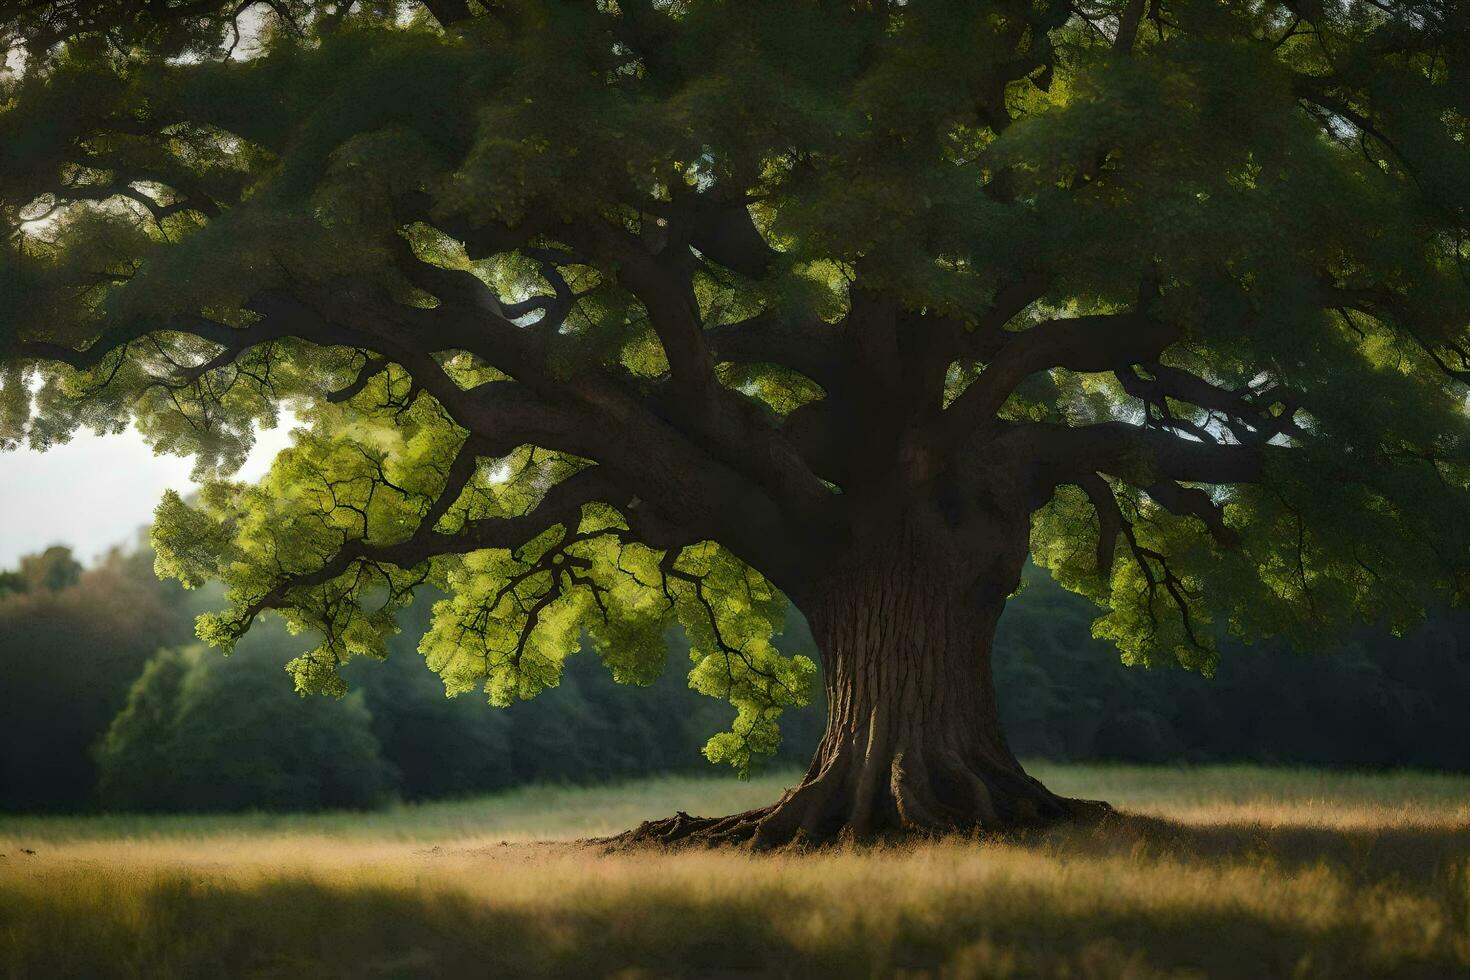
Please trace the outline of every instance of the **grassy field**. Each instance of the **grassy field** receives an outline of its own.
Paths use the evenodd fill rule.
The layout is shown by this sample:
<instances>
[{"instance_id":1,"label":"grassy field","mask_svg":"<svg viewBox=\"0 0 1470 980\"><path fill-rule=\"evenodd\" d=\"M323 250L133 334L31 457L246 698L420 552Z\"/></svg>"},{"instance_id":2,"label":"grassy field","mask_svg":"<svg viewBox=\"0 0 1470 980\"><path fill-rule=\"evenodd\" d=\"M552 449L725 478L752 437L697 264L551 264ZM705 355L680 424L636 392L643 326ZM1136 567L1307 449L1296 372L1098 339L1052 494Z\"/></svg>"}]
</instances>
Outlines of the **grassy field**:
<instances>
[{"instance_id":1,"label":"grassy field","mask_svg":"<svg viewBox=\"0 0 1470 980\"><path fill-rule=\"evenodd\" d=\"M672 811L727 812L770 801L793 775L768 776L745 783L713 779L665 779L588 789L536 788L478 800L403 807L377 813L298 816L0 818L0 973L12 977L864 976L1273 977L1470 977L1470 778L1418 774L1356 775L1233 767L1194 770L1036 766L1037 774L1064 793L1111 800L1131 815L1094 829L1061 829L997 839L769 856L725 852L610 854L574 840L613 832Z\"/></svg>"}]
</instances>

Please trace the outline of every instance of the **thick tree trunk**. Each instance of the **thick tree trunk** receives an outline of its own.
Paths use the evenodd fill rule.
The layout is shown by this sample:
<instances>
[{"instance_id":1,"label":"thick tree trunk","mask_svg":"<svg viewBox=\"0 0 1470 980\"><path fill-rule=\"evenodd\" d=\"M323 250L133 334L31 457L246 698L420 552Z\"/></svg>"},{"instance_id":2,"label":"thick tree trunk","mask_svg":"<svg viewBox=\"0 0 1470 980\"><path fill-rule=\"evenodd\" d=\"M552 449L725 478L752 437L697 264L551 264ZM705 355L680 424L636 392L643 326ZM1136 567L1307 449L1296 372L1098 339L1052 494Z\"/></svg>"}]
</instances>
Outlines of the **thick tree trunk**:
<instances>
[{"instance_id":1,"label":"thick tree trunk","mask_svg":"<svg viewBox=\"0 0 1470 980\"><path fill-rule=\"evenodd\" d=\"M810 620L827 662L828 723L824 738L804 780L761 830L775 838L795 833L818 841L846 833L861 838L880 834L994 829L1056 820L1072 813L1072 807L1027 775L1013 755L1001 730L990 664L993 634L1003 606L1003 596L984 601L959 591L935 563L896 561L849 569L811 612Z\"/></svg>"},{"instance_id":2,"label":"thick tree trunk","mask_svg":"<svg viewBox=\"0 0 1470 980\"><path fill-rule=\"evenodd\" d=\"M625 842L749 842L757 848L830 841L999 830L1102 815L1106 804L1060 798L1027 774L1013 755L1001 730L990 665L994 630L1013 582L989 582L960 574L941 549L923 547L918 535L898 532L853 553L802 603L824 659L828 715L825 735L803 780L772 806L724 818L677 817L644 825L617 840Z\"/></svg>"}]
</instances>

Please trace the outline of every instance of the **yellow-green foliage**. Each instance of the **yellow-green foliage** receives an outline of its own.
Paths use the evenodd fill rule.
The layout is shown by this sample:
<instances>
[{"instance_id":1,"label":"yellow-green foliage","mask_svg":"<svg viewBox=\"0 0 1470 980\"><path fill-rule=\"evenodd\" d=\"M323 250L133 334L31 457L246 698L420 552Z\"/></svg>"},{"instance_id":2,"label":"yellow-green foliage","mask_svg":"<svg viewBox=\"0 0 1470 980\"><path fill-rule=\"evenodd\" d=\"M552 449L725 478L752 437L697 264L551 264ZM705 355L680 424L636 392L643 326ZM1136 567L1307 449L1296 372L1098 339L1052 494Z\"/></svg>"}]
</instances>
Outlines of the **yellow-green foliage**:
<instances>
[{"instance_id":1,"label":"yellow-green foliage","mask_svg":"<svg viewBox=\"0 0 1470 980\"><path fill-rule=\"evenodd\" d=\"M668 627L681 624L692 644L691 686L737 708L731 731L713 737L705 750L710 759L747 770L753 753L772 753L780 742L777 721L785 708L808 703L816 667L808 658L782 656L769 641L784 625L786 602L758 573L709 541L670 556L624 538L627 523L610 506L590 505L577 526L557 524L517 548L487 548L419 563L354 562L317 583L294 587L280 613L293 631L318 635L321 644L288 665L300 691L341 695L347 690L337 668L355 656L381 658L396 627L394 616L426 582L447 591L419 648L451 696L480 688L495 706L533 697L559 682L563 660L589 639L618 681L649 684L664 664ZM198 636L229 651L283 575L314 572L350 544L393 545L409 540L446 484L444 461L453 458L466 436L427 398L414 399L401 373L380 375L347 405L321 404L304 413L308 422L258 485L211 481L192 506L170 491L158 509L152 532L159 572L193 587L215 577L225 581L230 609L200 617ZM456 533L475 520L518 515L586 463L566 455L525 447L500 460L486 460L436 525L439 532Z\"/></svg>"}]
</instances>

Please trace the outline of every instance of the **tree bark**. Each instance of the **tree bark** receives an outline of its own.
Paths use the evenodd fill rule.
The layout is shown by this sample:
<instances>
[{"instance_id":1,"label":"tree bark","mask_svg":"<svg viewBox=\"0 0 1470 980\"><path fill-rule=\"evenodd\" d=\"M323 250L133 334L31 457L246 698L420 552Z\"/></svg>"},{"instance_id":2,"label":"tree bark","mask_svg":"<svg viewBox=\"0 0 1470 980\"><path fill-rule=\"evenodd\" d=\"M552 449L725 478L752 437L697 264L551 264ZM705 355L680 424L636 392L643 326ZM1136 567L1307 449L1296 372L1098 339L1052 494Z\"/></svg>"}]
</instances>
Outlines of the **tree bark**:
<instances>
[{"instance_id":1,"label":"tree bark","mask_svg":"<svg viewBox=\"0 0 1470 980\"><path fill-rule=\"evenodd\" d=\"M828 713L825 734L803 780L772 806L724 818L676 817L646 824L614 841L630 843L748 843L759 849L788 845L991 831L1101 816L1108 805L1059 797L1026 773L1010 749L1001 727L991 669L993 633L1013 584L961 575L947 546L927 547L924 536L906 528L851 553L802 603L824 661Z\"/></svg>"}]
</instances>

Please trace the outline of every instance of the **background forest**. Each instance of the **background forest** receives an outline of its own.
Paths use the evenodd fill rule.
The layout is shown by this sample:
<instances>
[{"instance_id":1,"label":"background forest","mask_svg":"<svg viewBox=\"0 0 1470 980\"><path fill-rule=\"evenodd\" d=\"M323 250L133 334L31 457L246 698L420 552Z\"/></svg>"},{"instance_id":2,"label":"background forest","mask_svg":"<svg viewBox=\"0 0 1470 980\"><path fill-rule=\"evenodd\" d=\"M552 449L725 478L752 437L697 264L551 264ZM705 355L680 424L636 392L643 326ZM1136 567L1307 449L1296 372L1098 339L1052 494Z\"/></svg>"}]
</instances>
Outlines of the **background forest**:
<instances>
[{"instance_id":1,"label":"background forest","mask_svg":"<svg viewBox=\"0 0 1470 980\"><path fill-rule=\"evenodd\" d=\"M192 643L192 620L219 597L157 581L147 551L115 551L87 570L60 546L26 558L0 578L0 801L3 810L215 810L368 807L394 799L419 800L477 793L532 782L592 782L659 772L709 772L697 746L728 722L729 707L691 691L686 684L687 645L671 633L667 668L649 690L616 685L592 654L571 657L559 690L535 701L495 710L473 694L450 700L415 650L432 602L420 601L406 611L387 662L353 662L347 698L297 697L281 665L310 644L270 620L251 633L229 659ZM1218 674L1210 679L1175 668L1125 668L1111 645L1090 638L1094 608L1035 572L1004 615L997 644L996 671L1004 723L1019 756L1059 761L1108 760L1155 763L1225 761L1470 771L1470 719L1461 693L1470 687L1470 613L1441 611L1405 638L1364 630L1323 670L1317 658L1270 645L1224 645ZM822 707L815 705L787 715L781 752L765 766L796 767L808 759L823 727ZM781 638L786 652L813 652L799 620Z\"/></svg>"}]
</instances>

